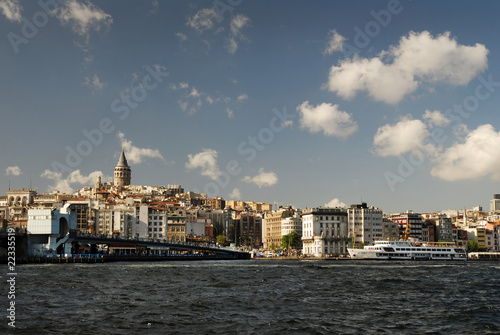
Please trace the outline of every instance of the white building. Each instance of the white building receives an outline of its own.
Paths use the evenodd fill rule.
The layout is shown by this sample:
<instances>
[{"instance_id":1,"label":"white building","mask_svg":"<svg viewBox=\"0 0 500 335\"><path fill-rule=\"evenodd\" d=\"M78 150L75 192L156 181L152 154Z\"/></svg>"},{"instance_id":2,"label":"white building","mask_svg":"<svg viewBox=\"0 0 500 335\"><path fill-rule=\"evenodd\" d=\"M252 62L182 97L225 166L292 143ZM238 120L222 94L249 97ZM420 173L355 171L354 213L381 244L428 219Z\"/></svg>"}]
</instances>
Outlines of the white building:
<instances>
[{"instance_id":1,"label":"white building","mask_svg":"<svg viewBox=\"0 0 500 335\"><path fill-rule=\"evenodd\" d=\"M349 229L349 236L355 237L355 243L373 244L374 241L383 239L384 228L383 223L383 214L382 210L371 206L368 207L366 203L359 204L356 204L347 209L348 213Z\"/></svg>"},{"instance_id":2,"label":"white building","mask_svg":"<svg viewBox=\"0 0 500 335\"><path fill-rule=\"evenodd\" d=\"M42 256L58 254L71 254L71 242L73 238L70 235L71 231L76 234L77 222L77 213L69 211L69 205L59 209L28 209L28 222L27 226L30 250L27 251L30 256Z\"/></svg>"},{"instance_id":3,"label":"white building","mask_svg":"<svg viewBox=\"0 0 500 335\"><path fill-rule=\"evenodd\" d=\"M134 209L130 208L122 207L115 207L110 209L98 209L96 212L96 230L97 234L112 235L128 236L132 236L132 227L134 220Z\"/></svg>"},{"instance_id":4,"label":"white building","mask_svg":"<svg viewBox=\"0 0 500 335\"><path fill-rule=\"evenodd\" d=\"M295 212L293 216L284 218L282 218L281 223L281 235L284 236L289 234L292 232L296 232L299 237L302 236L302 219L299 212Z\"/></svg>"},{"instance_id":5,"label":"white building","mask_svg":"<svg viewBox=\"0 0 500 335\"><path fill-rule=\"evenodd\" d=\"M324 257L328 255L347 254L347 248L351 240L348 234L348 229L347 210L344 208L338 208L318 207L320 208L307 209L302 212L302 230L303 254L318 257Z\"/></svg>"},{"instance_id":6,"label":"white building","mask_svg":"<svg viewBox=\"0 0 500 335\"><path fill-rule=\"evenodd\" d=\"M205 236L205 226L207 225L211 225L211 219L207 217L197 217L197 218L196 222L188 221L186 223L186 234L190 237L198 237Z\"/></svg>"},{"instance_id":7,"label":"white building","mask_svg":"<svg viewBox=\"0 0 500 335\"><path fill-rule=\"evenodd\" d=\"M494 196L492 200L490 200L490 211L500 211L500 194L494 194Z\"/></svg>"}]
</instances>

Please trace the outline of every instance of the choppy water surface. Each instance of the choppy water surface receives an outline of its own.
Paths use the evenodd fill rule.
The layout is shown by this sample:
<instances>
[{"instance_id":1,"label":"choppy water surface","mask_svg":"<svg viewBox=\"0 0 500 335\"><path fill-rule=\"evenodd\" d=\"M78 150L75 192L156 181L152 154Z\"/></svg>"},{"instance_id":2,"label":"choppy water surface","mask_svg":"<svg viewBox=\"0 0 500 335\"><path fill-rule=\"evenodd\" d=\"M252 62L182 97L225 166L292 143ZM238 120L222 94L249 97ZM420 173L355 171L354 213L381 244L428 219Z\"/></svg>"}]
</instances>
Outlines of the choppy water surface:
<instances>
[{"instance_id":1,"label":"choppy water surface","mask_svg":"<svg viewBox=\"0 0 500 335\"><path fill-rule=\"evenodd\" d=\"M213 261L144 263L70 264L25 265L17 267L16 322L18 334L375 334L500 334L500 263L478 262L460 263L408 262L315 261L249 260L245 261ZM8 327L5 316L0 327L0 333ZM5 285L1 285L3 291L7 296Z\"/></svg>"}]
</instances>

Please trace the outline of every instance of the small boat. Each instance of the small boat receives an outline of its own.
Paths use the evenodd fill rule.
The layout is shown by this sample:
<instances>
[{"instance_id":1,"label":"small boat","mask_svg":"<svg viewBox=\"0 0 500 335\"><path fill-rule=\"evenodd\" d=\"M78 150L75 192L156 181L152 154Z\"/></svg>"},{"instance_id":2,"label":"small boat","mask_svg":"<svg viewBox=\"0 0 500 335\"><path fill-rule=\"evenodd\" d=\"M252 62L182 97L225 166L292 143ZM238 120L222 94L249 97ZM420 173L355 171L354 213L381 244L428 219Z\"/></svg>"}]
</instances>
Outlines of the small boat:
<instances>
[{"instance_id":1,"label":"small boat","mask_svg":"<svg viewBox=\"0 0 500 335\"><path fill-rule=\"evenodd\" d=\"M415 241L375 241L374 245L366 246L362 249L356 249L348 248L349 255L352 259L377 260L463 260L467 260L467 253L465 248L456 246L449 243L423 243Z\"/></svg>"}]
</instances>

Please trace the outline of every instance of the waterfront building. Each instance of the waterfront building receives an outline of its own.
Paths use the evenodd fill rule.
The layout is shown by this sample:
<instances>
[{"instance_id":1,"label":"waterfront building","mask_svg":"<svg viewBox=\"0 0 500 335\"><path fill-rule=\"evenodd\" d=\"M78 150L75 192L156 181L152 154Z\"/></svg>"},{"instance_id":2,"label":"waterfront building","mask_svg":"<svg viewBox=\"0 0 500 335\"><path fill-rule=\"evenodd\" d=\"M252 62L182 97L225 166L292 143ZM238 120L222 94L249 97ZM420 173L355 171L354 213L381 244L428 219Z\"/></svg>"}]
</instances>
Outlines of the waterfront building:
<instances>
[{"instance_id":1,"label":"waterfront building","mask_svg":"<svg viewBox=\"0 0 500 335\"><path fill-rule=\"evenodd\" d=\"M112 207L114 208L102 209L98 209L95 216L96 222L96 230L97 234L111 235L128 236L132 236L132 228L134 220L134 216L135 212L133 208L128 208Z\"/></svg>"},{"instance_id":2,"label":"waterfront building","mask_svg":"<svg viewBox=\"0 0 500 335\"><path fill-rule=\"evenodd\" d=\"M303 254L308 256L323 257L328 255L347 254L347 247L352 244L352 237L349 236L348 229L347 209L341 208L317 207L319 208L306 209L301 213L303 228L302 240L303 244Z\"/></svg>"},{"instance_id":3,"label":"waterfront building","mask_svg":"<svg viewBox=\"0 0 500 335\"><path fill-rule=\"evenodd\" d=\"M293 216L282 218L281 223L281 236L285 236L293 232L295 232L300 239L300 243L296 246L298 249L302 249L302 222L301 213L297 211L295 211L293 215Z\"/></svg>"},{"instance_id":4,"label":"waterfront building","mask_svg":"<svg viewBox=\"0 0 500 335\"><path fill-rule=\"evenodd\" d=\"M185 214L174 213L169 214L167 226L167 236L169 241L178 242L186 242L186 218Z\"/></svg>"},{"instance_id":5,"label":"waterfront building","mask_svg":"<svg viewBox=\"0 0 500 335\"><path fill-rule=\"evenodd\" d=\"M30 207L34 202L34 198L36 194L36 191L30 188L26 190L24 188L21 190L8 190L7 195L7 204L9 207L9 220L14 221L18 220L27 219L28 211Z\"/></svg>"},{"instance_id":6,"label":"waterfront building","mask_svg":"<svg viewBox=\"0 0 500 335\"><path fill-rule=\"evenodd\" d=\"M366 204L365 202L360 204L353 204L348 210L347 208L349 228L349 236L353 236L356 235L355 242L357 244L373 244L374 241L383 239L383 214L382 210Z\"/></svg>"},{"instance_id":7,"label":"waterfront building","mask_svg":"<svg viewBox=\"0 0 500 335\"><path fill-rule=\"evenodd\" d=\"M282 219L292 217L294 213L292 207L283 207L276 211L264 213L262 221L263 243L263 247L266 249L280 248L283 234L282 233Z\"/></svg>"},{"instance_id":8,"label":"waterfront building","mask_svg":"<svg viewBox=\"0 0 500 335\"><path fill-rule=\"evenodd\" d=\"M452 222L451 218L440 216L439 218L434 220L436 227L436 242L438 241L447 242L451 242L453 241Z\"/></svg>"},{"instance_id":9,"label":"waterfront building","mask_svg":"<svg viewBox=\"0 0 500 335\"><path fill-rule=\"evenodd\" d=\"M422 239L422 217L419 213L415 213L409 209L407 212L390 215L390 219L393 221L398 223L400 231L400 238L404 237L408 227L408 237L413 237L418 239Z\"/></svg>"},{"instance_id":10,"label":"waterfront building","mask_svg":"<svg viewBox=\"0 0 500 335\"><path fill-rule=\"evenodd\" d=\"M382 222L383 226L383 232L382 239L388 241L396 241L400 239L399 232L399 227L398 223L391 220L385 217L384 217Z\"/></svg>"},{"instance_id":11,"label":"waterfront building","mask_svg":"<svg viewBox=\"0 0 500 335\"><path fill-rule=\"evenodd\" d=\"M436 240L436 221L431 219L426 219L422 224L422 236L421 241L424 242L435 242Z\"/></svg>"},{"instance_id":12,"label":"waterfront building","mask_svg":"<svg viewBox=\"0 0 500 335\"><path fill-rule=\"evenodd\" d=\"M205 226L206 227L207 225L211 225L211 220L207 217L197 217L194 221L192 220L187 220L186 225L186 234L191 238L197 238L205 236L206 230Z\"/></svg>"},{"instance_id":13,"label":"waterfront building","mask_svg":"<svg viewBox=\"0 0 500 335\"><path fill-rule=\"evenodd\" d=\"M235 215L233 222L235 227L235 231L237 244L251 246L256 248L260 248L262 244L262 216L260 213L250 212L242 212Z\"/></svg>"},{"instance_id":14,"label":"waterfront building","mask_svg":"<svg viewBox=\"0 0 500 335\"><path fill-rule=\"evenodd\" d=\"M459 246L464 246L466 247L468 243L468 237L467 230L465 230L461 228L454 224L452 226L452 240Z\"/></svg>"},{"instance_id":15,"label":"waterfront building","mask_svg":"<svg viewBox=\"0 0 500 335\"><path fill-rule=\"evenodd\" d=\"M127 162L124 151L123 147L121 153L118 163L114 169L114 186L118 188L120 190L124 188L122 187L129 186L131 183L131 169Z\"/></svg>"},{"instance_id":16,"label":"waterfront building","mask_svg":"<svg viewBox=\"0 0 500 335\"><path fill-rule=\"evenodd\" d=\"M28 212L27 228L29 236L29 247L28 254L31 256L41 256L49 254L71 254L71 239L70 232L76 232L77 216L76 212L72 212L69 205L66 205L59 209L29 209Z\"/></svg>"}]
</instances>

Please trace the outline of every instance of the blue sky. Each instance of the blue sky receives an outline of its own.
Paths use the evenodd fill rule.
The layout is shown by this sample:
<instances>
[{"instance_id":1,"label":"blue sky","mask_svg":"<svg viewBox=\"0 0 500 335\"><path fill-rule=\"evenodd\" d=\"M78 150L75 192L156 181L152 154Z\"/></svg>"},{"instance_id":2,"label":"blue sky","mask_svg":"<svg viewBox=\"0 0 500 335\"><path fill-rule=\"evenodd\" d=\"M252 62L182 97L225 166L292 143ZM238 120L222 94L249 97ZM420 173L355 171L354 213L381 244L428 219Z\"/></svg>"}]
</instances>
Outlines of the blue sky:
<instances>
[{"instance_id":1,"label":"blue sky","mask_svg":"<svg viewBox=\"0 0 500 335\"><path fill-rule=\"evenodd\" d=\"M497 112L500 98L499 3L491 1L225 1L101 1L34 1L0 0L0 107L2 119L0 131L0 189L32 187L43 193L56 189L69 192L94 184L97 174L110 181L123 144L132 172L132 183L148 185L180 184L186 189L221 196L228 200L251 200L305 207L366 202L391 213L405 210L432 211L481 205L487 210L493 193L500 192L500 120Z\"/></svg>"}]
</instances>

